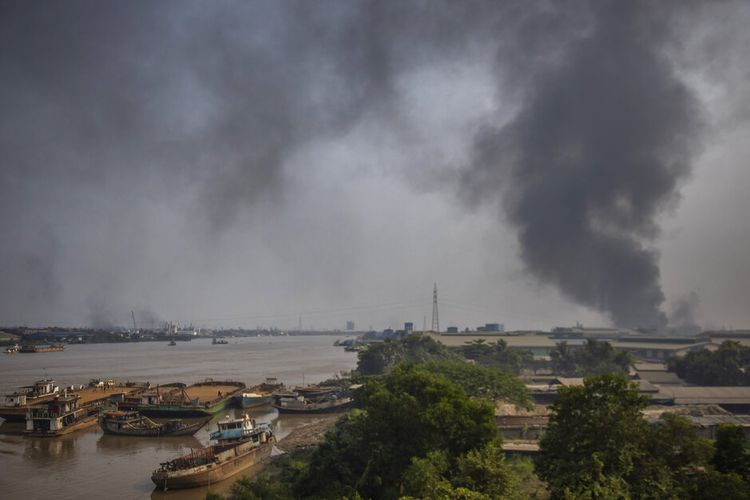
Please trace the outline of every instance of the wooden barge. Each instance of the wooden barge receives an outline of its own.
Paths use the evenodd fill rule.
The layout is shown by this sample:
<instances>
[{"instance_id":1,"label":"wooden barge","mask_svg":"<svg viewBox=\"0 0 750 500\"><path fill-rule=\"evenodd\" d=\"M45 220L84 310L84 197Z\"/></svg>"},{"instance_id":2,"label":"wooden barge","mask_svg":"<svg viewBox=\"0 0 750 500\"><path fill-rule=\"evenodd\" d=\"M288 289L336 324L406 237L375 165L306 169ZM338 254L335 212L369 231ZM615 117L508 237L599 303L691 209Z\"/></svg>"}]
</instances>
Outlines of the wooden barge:
<instances>
[{"instance_id":1,"label":"wooden barge","mask_svg":"<svg viewBox=\"0 0 750 500\"><path fill-rule=\"evenodd\" d=\"M218 482L238 474L259 463L270 456L275 439L269 424L257 424L246 415L240 419L227 419L218 423L218 431L211 434L210 438L218 443L203 449L194 451L189 454L161 464L159 469L153 472L151 479L156 486L165 490L198 487Z\"/></svg>"},{"instance_id":2,"label":"wooden barge","mask_svg":"<svg viewBox=\"0 0 750 500\"><path fill-rule=\"evenodd\" d=\"M18 351L18 352L23 353L36 353L55 352L59 352L64 351L64 344L52 344L46 345L32 344L27 345L22 345Z\"/></svg>"},{"instance_id":3,"label":"wooden barge","mask_svg":"<svg viewBox=\"0 0 750 500\"><path fill-rule=\"evenodd\" d=\"M227 408L241 392L246 387L244 383L231 381L216 381L208 380L186 387L182 384L174 384L166 390L158 388L156 398L152 398L151 402L139 404L135 409L149 418L198 418L211 416Z\"/></svg>"},{"instance_id":4,"label":"wooden barge","mask_svg":"<svg viewBox=\"0 0 750 500\"><path fill-rule=\"evenodd\" d=\"M332 396L324 399L312 400L308 399L303 396L298 396L294 398L284 397L279 399L273 406L280 414L312 414L335 413L342 412L351 408L354 404L354 400L350 397L346 397Z\"/></svg>"},{"instance_id":5,"label":"wooden barge","mask_svg":"<svg viewBox=\"0 0 750 500\"><path fill-rule=\"evenodd\" d=\"M100 427L105 434L145 437L176 436L193 435L209 421L211 417L207 417L196 421L186 421L179 419L158 423L137 412L108 411L100 414L98 421Z\"/></svg>"}]
</instances>

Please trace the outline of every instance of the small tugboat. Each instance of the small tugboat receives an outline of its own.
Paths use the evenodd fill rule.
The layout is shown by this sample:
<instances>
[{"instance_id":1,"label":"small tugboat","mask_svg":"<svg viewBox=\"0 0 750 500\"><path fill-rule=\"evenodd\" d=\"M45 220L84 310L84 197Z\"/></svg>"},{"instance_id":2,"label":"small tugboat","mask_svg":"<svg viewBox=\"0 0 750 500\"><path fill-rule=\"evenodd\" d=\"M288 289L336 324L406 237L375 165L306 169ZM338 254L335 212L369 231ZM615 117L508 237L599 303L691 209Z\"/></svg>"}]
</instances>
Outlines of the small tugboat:
<instances>
[{"instance_id":1,"label":"small tugboat","mask_svg":"<svg viewBox=\"0 0 750 500\"><path fill-rule=\"evenodd\" d=\"M270 425L266 423L257 424L246 415L242 418L234 419L229 417L218 423L218 430L210 434L210 438L215 444L167 462L160 464L160 468L153 472L151 479L158 488L169 489L179 489L203 486L220 481L242 472L270 456L275 440Z\"/></svg>"},{"instance_id":2,"label":"small tugboat","mask_svg":"<svg viewBox=\"0 0 750 500\"><path fill-rule=\"evenodd\" d=\"M105 434L109 434L144 437L177 436L193 435L209 421L210 417L202 419L196 422L186 423L180 419L170 420L164 423L158 423L142 415L136 411L109 411L101 414L99 418L99 425Z\"/></svg>"},{"instance_id":3,"label":"small tugboat","mask_svg":"<svg viewBox=\"0 0 750 500\"><path fill-rule=\"evenodd\" d=\"M96 412L90 414L89 409L79 407L80 396L76 394L70 395L64 392L62 396L57 396L45 403L29 407L26 418L26 429L25 434L36 437L54 437L96 425L97 419Z\"/></svg>"},{"instance_id":4,"label":"small tugboat","mask_svg":"<svg viewBox=\"0 0 750 500\"><path fill-rule=\"evenodd\" d=\"M169 346L175 346L177 345L175 341L176 340L171 340L168 345Z\"/></svg>"}]
</instances>

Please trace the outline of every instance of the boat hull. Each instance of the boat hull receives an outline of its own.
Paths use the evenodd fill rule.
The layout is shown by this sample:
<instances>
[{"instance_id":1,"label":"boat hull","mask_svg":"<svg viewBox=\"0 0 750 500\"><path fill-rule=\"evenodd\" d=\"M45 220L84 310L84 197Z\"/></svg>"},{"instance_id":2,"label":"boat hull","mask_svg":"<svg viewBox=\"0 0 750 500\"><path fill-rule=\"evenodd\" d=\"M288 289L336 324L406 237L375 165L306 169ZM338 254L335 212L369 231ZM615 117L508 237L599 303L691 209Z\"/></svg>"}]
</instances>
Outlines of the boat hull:
<instances>
[{"instance_id":1,"label":"boat hull","mask_svg":"<svg viewBox=\"0 0 750 500\"><path fill-rule=\"evenodd\" d=\"M242 396L238 397L239 404L241 408L246 409L258 408L267 406L271 405L274 399L270 394L269 396L265 396L251 397Z\"/></svg>"},{"instance_id":2,"label":"boat hull","mask_svg":"<svg viewBox=\"0 0 750 500\"><path fill-rule=\"evenodd\" d=\"M134 409L138 411L142 414L150 418L177 419L184 418L196 418L209 417L224 410L232 404L235 398L245 387L243 383L223 382L207 382L193 385L184 389L186 391L199 387L223 387L225 391L219 398L212 401L201 404L170 404L140 405ZM231 387L231 391L226 391L227 387Z\"/></svg>"},{"instance_id":3,"label":"boat hull","mask_svg":"<svg viewBox=\"0 0 750 500\"><path fill-rule=\"evenodd\" d=\"M0 416L7 421L12 422L25 422L28 408L27 405L23 407L4 407L0 408Z\"/></svg>"},{"instance_id":4,"label":"boat hull","mask_svg":"<svg viewBox=\"0 0 750 500\"><path fill-rule=\"evenodd\" d=\"M224 480L245 471L254 465L261 463L271 455L274 439L251 448L249 443L244 444L248 449L242 449L243 445L239 445L235 450L235 456L218 463L213 463L184 470L168 471L160 469L154 472L151 478L157 488L166 490L171 489L184 489L204 486Z\"/></svg>"},{"instance_id":5,"label":"boat hull","mask_svg":"<svg viewBox=\"0 0 750 500\"><path fill-rule=\"evenodd\" d=\"M61 429L53 431L33 430L35 431L24 431L24 434L31 437L56 437L80 430L92 427L97 425L97 415L91 415L82 418L78 421Z\"/></svg>"},{"instance_id":6,"label":"boat hull","mask_svg":"<svg viewBox=\"0 0 750 500\"><path fill-rule=\"evenodd\" d=\"M99 426L105 434L126 436L147 437L178 436L193 435L209 421L210 417L180 428L170 428L165 424L152 428L136 428L120 425L122 423L114 420L99 419Z\"/></svg>"},{"instance_id":7,"label":"boat hull","mask_svg":"<svg viewBox=\"0 0 750 500\"><path fill-rule=\"evenodd\" d=\"M280 414L314 414L337 413L345 411L349 409L354 405L354 400L332 405L326 405L310 404L298 407L292 406L286 406L275 404L273 406Z\"/></svg>"},{"instance_id":8,"label":"boat hull","mask_svg":"<svg viewBox=\"0 0 750 500\"><path fill-rule=\"evenodd\" d=\"M156 405L152 406L148 405L140 406L136 408L141 414L151 418L175 419L188 418L197 418L210 417L219 412L225 409L230 405L232 398L228 398L211 406L206 407L183 405Z\"/></svg>"}]
</instances>

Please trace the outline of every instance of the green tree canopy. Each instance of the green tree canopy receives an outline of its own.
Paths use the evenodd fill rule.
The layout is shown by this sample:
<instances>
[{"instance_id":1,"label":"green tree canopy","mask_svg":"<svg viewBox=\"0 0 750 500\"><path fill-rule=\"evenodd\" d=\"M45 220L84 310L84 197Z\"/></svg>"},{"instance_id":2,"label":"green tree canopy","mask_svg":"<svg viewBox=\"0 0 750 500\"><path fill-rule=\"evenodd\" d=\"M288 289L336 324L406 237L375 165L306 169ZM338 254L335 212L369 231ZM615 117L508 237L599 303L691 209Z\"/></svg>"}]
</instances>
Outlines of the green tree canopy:
<instances>
[{"instance_id":1,"label":"green tree canopy","mask_svg":"<svg viewBox=\"0 0 750 500\"><path fill-rule=\"evenodd\" d=\"M672 358L668 361L668 368L682 378L691 383L710 386L733 386L750 385L750 348L733 341L724 341L716 351L703 350L689 353L682 357Z\"/></svg>"},{"instance_id":2,"label":"green tree canopy","mask_svg":"<svg viewBox=\"0 0 750 500\"><path fill-rule=\"evenodd\" d=\"M525 386L517 377L496 369L475 365L465 362L431 361L423 365L426 370L440 375L461 387L468 396L486 400L493 403L497 400L505 400L514 403L519 406L527 406L531 403Z\"/></svg>"},{"instance_id":3,"label":"green tree canopy","mask_svg":"<svg viewBox=\"0 0 750 500\"><path fill-rule=\"evenodd\" d=\"M473 360L480 365L499 369L512 374L518 374L527 366L532 362L533 356L531 352L524 350L513 349L508 346L506 340L500 339L493 343L488 343L483 339L477 339L466 343L456 349L467 359Z\"/></svg>"},{"instance_id":4,"label":"green tree canopy","mask_svg":"<svg viewBox=\"0 0 750 500\"><path fill-rule=\"evenodd\" d=\"M493 408L487 403L469 398L459 386L417 364L403 364L395 367L389 375L367 384L362 399L363 411L353 413L340 420L312 457L308 475L298 483L296 493L301 497L330 498L360 494L366 498L396 498L403 493L406 484L405 471L411 467L414 459L424 459L434 452L444 453L453 470L459 459L497 439Z\"/></svg>"},{"instance_id":5,"label":"green tree canopy","mask_svg":"<svg viewBox=\"0 0 750 500\"><path fill-rule=\"evenodd\" d=\"M625 499L699 499L710 498L747 499L750 488L742 479L747 449L742 431L726 428L718 433L716 451L712 442L698 436L696 428L685 418L671 414L663 414L659 422L649 426L640 414L647 401L639 394L637 386L620 375L608 374L585 379L583 386L561 388L557 400L552 406L552 414L547 432L540 442L540 454L536 462L538 475L547 482L553 498Z\"/></svg>"},{"instance_id":6,"label":"green tree canopy","mask_svg":"<svg viewBox=\"0 0 750 500\"><path fill-rule=\"evenodd\" d=\"M540 454L536 463L538 473L549 485L554 497L563 499L565 491L575 492L592 485L592 480L606 478L606 484L610 486L631 473L643 455L643 440L647 431L647 424L639 414L646 404L646 399L640 395L637 386L620 375L608 374L596 377L586 378L583 386L560 387L556 401L551 407L552 413L547 431L540 442ZM599 476L591 478L595 470Z\"/></svg>"},{"instance_id":7,"label":"green tree canopy","mask_svg":"<svg viewBox=\"0 0 750 500\"><path fill-rule=\"evenodd\" d=\"M388 373L394 366L403 361L424 362L432 360L452 360L457 361L462 359L459 355L442 344L427 336L416 334L412 334L401 340L388 340L384 342L371 344L358 354L358 364L357 371L363 375L377 375Z\"/></svg>"},{"instance_id":8,"label":"green tree canopy","mask_svg":"<svg viewBox=\"0 0 750 500\"><path fill-rule=\"evenodd\" d=\"M574 377L583 376L599 375L607 373L614 373L627 374L633 362L632 357L627 353L614 348L609 342L592 339L587 339L583 346L572 346L564 342L559 343L550 353L551 365L554 372L561 375Z\"/></svg>"}]
</instances>

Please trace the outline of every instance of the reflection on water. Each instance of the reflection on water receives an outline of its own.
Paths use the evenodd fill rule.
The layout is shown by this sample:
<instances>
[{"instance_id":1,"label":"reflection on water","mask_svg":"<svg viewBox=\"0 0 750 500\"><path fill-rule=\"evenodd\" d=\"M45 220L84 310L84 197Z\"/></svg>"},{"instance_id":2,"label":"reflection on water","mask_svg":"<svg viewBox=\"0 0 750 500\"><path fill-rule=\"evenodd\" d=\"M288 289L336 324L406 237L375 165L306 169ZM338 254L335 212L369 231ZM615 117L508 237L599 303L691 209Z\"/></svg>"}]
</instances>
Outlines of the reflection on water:
<instances>
[{"instance_id":1,"label":"reflection on water","mask_svg":"<svg viewBox=\"0 0 750 500\"><path fill-rule=\"evenodd\" d=\"M124 436L102 434L96 442L97 451L101 452L104 455L112 454L119 455L124 452L131 453L136 453L145 449L152 449L156 451L179 451L185 449L194 449L203 448L202 443L193 436L181 436L156 438Z\"/></svg>"},{"instance_id":2,"label":"reflection on water","mask_svg":"<svg viewBox=\"0 0 750 500\"><path fill-rule=\"evenodd\" d=\"M151 438L105 435L96 427L55 438L29 438L19 434L24 429L24 424L4 423L0 429L0 495L4 499L60 499L105 498L112 500L141 498L204 499L207 492L227 493L238 476L205 488L163 492L155 489L149 477L159 464L207 445L209 433L216 429L216 421L226 415L239 416L246 412L260 422L273 422L277 436L282 437L311 419L297 416L279 418L274 408L230 410L216 416L193 436ZM240 380L250 384L262 382L266 376L276 376L288 384L318 381L355 366L356 356L333 346L331 337L292 337L285 338L233 340L229 346L211 346L210 341L198 340L167 349L152 343L104 345L74 345L59 353L7 356L0 361L0 392L5 392L45 376L55 378L60 384L85 383L93 377L152 381L157 384L179 380L190 384L207 377ZM246 475L256 474L259 468L251 468Z\"/></svg>"},{"instance_id":3,"label":"reflection on water","mask_svg":"<svg viewBox=\"0 0 750 500\"><path fill-rule=\"evenodd\" d=\"M76 439L71 435L67 435L59 438L24 438L23 442L25 446L24 455L24 459L34 462L37 467L44 467L60 460L68 460L75 456L76 452Z\"/></svg>"}]
</instances>

